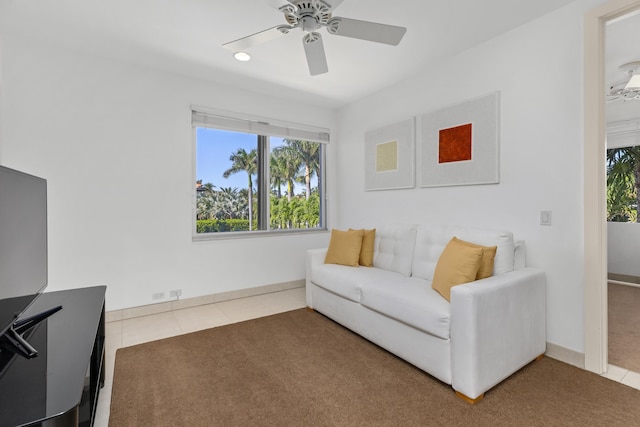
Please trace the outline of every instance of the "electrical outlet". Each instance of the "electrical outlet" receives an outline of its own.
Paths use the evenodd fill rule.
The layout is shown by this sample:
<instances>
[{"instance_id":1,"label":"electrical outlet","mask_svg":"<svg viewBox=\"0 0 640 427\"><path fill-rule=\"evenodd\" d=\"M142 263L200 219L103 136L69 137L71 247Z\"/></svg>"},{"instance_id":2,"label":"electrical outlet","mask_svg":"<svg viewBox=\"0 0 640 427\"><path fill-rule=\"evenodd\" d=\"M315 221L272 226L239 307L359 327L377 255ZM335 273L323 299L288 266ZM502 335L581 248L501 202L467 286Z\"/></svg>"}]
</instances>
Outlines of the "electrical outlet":
<instances>
[{"instance_id":1,"label":"electrical outlet","mask_svg":"<svg viewBox=\"0 0 640 427\"><path fill-rule=\"evenodd\" d=\"M179 298L182 294L182 290L180 289L176 289L178 290L171 290L170 293L170 297L173 298Z\"/></svg>"},{"instance_id":2,"label":"electrical outlet","mask_svg":"<svg viewBox=\"0 0 640 427\"><path fill-rule=\"evenodd\" d=\"M160 300L165 298L165 293L163 292L159 292L157 293L153 293L152 296L152 300Z\"/></svg>"}]
</instances>

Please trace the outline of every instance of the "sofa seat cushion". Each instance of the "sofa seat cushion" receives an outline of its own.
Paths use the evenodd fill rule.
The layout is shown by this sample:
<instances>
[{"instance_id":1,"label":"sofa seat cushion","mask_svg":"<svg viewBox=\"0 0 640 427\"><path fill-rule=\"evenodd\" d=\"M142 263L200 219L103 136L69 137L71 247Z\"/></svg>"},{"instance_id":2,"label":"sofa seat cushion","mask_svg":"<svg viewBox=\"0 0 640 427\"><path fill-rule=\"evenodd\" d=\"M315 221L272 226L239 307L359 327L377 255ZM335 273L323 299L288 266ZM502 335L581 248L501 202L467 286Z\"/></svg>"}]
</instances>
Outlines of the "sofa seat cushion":
<instances>
[{"instance_id":1,"label":"sofa seat cushion","mask_svg":"<svg viewBox=\"0 0 640 427\"><path fill-rule=\"evenodd\" d=\"M311 272L311 281L318 286L342 297L358 303L361 301L362 289L364 284L378 281L392 283L400 277L398 273L374 267L351 267L333 264L323 264L315 267Z\"/></svg>"},{"instance_id":2,"label":"sofa seat cushion","mask_svg":"<svg viewBox=\"0 0 640 427\"><path fill-rule=\"evenodd\" d=\"M366 283L362 290L361 304L366 307L425 332L443 339L450 339L450 304L436 291L432 288L430 282L422 279L403 277L398 277L393 281L377 280Z\"/></svg>"}]
</instances>

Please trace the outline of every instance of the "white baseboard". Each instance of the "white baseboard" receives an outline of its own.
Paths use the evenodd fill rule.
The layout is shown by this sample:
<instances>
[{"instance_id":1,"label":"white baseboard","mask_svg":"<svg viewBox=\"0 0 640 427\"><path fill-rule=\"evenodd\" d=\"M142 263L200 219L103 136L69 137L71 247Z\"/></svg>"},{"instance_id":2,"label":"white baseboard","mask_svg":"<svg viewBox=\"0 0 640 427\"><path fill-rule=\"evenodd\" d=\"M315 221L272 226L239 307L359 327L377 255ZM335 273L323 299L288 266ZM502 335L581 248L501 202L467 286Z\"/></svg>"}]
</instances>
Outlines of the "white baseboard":
<instances>
[{"instance_id":1,"label":"white baseboard","mask_svg":"<svg viewBox=\"0 0 640 427\"><path fill-rule=\"evenodd\" d=\"M304 287L305 285L305 279L295 281L278 283L251 288L211 294L203 296L172 301L118 310L108 311L105 314L105 322L112 322L166 312L230 300L254 296Z\"/></svg>"},{"instance_id":2,"label":"white baseboard","mask_svg":"<svg viewBox=\"0 0 640 427\"><path fill-rule=\"evenodd\" d=\"M561 346L553 343L547 342L546 344L547 348L545 354L545 355L549 357L563 362L577 367L581 369L585 369L585 358L584 354Z\"/></svg>"},{"instance_id":3,"label":"white baseboard","mask_svg":"<svg viewBox=\"0 0 640 427\"><path fill-rule=\"evenodd\" d=\"M305 279L295 281L280 283L245 289L219 293L175 301L111 311L105 312L105 322L111 322L166 312L219 302L276 292L303 287L305 286ZM584 354L561 346L553 343L547 342L545 356L552 358L577 367L581 369L585 369Z\"/></svg>"},{"instance_id":4,"label":"white baseboard","mask_svg":"<svg viewBox=\"0 0 640 427\"><path fill-rule=\"evenodd\" d=\"M608 280L608 283L627 286L640 288L640 284L622 281L614 280Z\"/></svg>"}]
</instances>

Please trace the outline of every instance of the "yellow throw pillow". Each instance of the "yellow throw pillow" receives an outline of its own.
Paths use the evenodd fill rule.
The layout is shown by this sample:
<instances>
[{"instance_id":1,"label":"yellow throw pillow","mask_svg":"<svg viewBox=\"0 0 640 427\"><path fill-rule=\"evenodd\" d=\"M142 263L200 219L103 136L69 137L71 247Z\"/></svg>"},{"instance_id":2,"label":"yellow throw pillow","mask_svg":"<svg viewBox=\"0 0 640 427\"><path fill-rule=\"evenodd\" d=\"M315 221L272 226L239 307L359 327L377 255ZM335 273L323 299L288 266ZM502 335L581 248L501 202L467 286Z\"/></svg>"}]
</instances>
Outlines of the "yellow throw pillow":
<instances>
[{"instance_id":1,"label":"yellow throw pillow","mask_svg":"<svg viewBox=\"0 0 640 427\"><path fill-rule=\"evenodd\" d=\"M359 262L360 266L367 266L369 267L373 266L374 246L376 229L366 230L367 229L355 230L349 229L349 231L362 231L363 233L362 245L360 253Z\"/></svg>"},{"instance_id":2,"label":"yellow throw pillow","mask_svg":"<svg viewBox=\"0 0 640 427\"><path fill-rule=\"evenodd\" d=\"M469 246L483 249L483 255L478 272L476 276L476 280L484 279L493 275L494 265L494 261L497 249L497 246L493 246L489 247L476 244L462 240L458 239L455 236L453 239L462 244Z\"/></svg>"},{"instance_id":3,"label":"yellow throw pillow","mask_svg":"<svg viewBox=\"0 0 640 427\"><path fill-rule=\"evenodd\" d=\"M454 286L474 281L478 272L482 258L483 252L483 248L476 248L462 244L452 239L447 245L440 256L435 269L432 285L432 288L437 291L448 301L450 301L450 290Z\"/></svg>"},{"instance_id":4,"label":"yellow throw pillow","mask_svg":"<svg viewBox=\"0 0 640 427\"><path fill-rule=\"evenodd\" d=\"M357 267L359 264L360 253L362 245L363 235L364 234L362 230L357 230L343 231L332 228L330 241L325 260L325 264L337 264Z\"/></svg>"}]
</instances>

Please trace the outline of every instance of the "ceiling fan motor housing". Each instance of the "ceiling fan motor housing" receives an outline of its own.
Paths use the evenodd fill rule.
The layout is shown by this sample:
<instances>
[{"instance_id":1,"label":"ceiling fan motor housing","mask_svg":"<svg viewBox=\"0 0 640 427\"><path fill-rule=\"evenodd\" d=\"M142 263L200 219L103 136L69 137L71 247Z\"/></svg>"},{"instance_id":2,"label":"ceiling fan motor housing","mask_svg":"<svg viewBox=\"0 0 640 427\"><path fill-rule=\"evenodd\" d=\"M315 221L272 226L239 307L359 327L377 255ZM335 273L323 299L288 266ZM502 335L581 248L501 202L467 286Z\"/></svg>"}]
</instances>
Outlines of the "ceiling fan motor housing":
<instances>
[{"instance_id":1,"label":"ceiling fan motor housing","mask_svg":"<svg viewBox=\"0 0 640 427\"><path fill-rule=\"evenodd\" d=\"M284 14L286 21L291 25L295 27L301 27L304 31L309 32L314 31L322 26L326 26L331 18L331 6L322 0L300 0L284 6L280 9Z\"/></svg>"}]
</instances>

